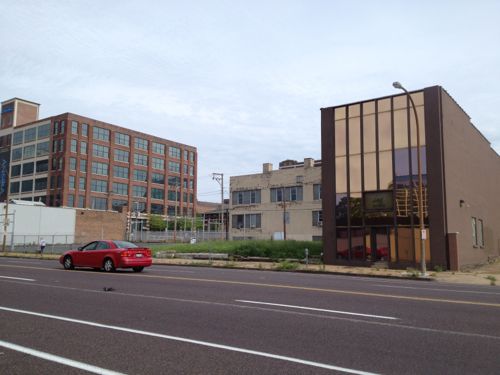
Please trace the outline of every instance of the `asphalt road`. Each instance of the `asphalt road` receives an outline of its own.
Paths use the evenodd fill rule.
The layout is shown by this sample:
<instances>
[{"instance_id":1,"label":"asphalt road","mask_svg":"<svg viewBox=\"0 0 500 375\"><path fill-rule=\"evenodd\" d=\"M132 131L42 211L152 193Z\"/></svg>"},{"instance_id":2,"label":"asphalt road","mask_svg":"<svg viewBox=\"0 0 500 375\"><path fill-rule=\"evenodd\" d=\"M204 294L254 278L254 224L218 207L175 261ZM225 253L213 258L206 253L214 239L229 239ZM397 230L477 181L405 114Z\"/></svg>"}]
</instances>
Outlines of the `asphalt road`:
<instances>
[{"instance_id":1,"label":"asphalt road","mask_svg":"<svg viewBox=\"0 0 500 375\"><path fill-rule=\"evenodd\" d=\"M371 374L487 374L500 373L500 287L464 286L429 282L327 275L190 267L154 266L139 274L127 271L110 274L88 270L66 271L55 261L0 258L0 374L80 374L89 373L112 374L315 374L338 373Z\"/></svg>"}]
</instances>

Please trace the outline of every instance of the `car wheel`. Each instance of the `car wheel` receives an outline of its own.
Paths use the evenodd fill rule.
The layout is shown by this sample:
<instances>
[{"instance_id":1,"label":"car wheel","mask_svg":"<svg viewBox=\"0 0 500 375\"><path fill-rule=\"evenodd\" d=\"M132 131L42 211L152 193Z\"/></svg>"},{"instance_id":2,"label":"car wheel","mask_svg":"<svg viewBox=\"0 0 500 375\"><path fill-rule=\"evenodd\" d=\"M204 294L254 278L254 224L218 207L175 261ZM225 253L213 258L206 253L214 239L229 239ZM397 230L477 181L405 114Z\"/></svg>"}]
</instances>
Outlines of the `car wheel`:
<instances>
[{"instance_id":1,"label":"car wheel","mask_svg":"<svg viewBox=\"0 0 500 375\"><path fill-rule=\"evenodd\" d=\"M115 267L112 259L108 258L104 261L103 267L106 272L113 272L115 271Z\"/></svg>"},{"instance_id":2,"label":"car wheel","mask_svg":"<svg viewBox=\"0 0 500 375\"><path fill-rule=\"evenodd\" d=\"M70 270L74 269L73 261L72 260L71 256L68 255L64 257L63 265L66 270Z\"/></svg>"},{"instance_id":3,"label":"car wheel","mask_svg":"<svg viewBox=\"0 0 500 375\"><path fill-rule=\"evenodd\" d=\"M145 268L141 266L139 267L133 267L133 271L136 272L140 272Z\"/></svg>"}]
</instances>

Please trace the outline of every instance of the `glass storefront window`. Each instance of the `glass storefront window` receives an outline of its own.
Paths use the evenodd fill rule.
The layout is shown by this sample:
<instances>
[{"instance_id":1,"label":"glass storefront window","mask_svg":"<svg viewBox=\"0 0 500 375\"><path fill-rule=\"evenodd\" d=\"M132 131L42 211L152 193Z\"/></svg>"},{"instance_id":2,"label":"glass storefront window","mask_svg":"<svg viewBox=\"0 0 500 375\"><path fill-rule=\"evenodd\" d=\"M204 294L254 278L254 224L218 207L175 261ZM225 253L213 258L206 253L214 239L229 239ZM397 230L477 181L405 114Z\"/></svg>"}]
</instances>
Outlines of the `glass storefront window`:
<instances>
[{"instance_id":1,"label":"glass storefront window","mask_svg":"<svg viewBox=\"0 0 500 375\"><path fill-rule=\"evenodd\" d=\"M405 94L392 97L343 107L335 108L335 190L336 196L335 211L337 258L349 261L384 261L414 264L419 261L420 247L419 231L417 157L415 116ZM420 128L421 155L423 184L423 200L425 219L428 224L427 199L427 179L423 93L411 94L416 103ZM365 199L370 195L376 198L385 192L389 198L388 206L375 205L372 209ZM429 240L426 240L426 260L430 260Z\"/></svg>"},{"instance_id":2,"label":"glass storefront window","mask_svg":"<svg viewBox=\"0 0 500 375\"><path fill-rule=\"evenodd\" d=\"M394 144L395 149L404 148L408 148L408 124L407 120L408 113L406 109L402 110L398 110L394 112Z\"/></svg>"},{"instance_id":3,"label":"glass storefront window","mask_svg":"<svg viewBox=\"0 0 500 375\"><path fill-rule=\"evenodd\" d=\"M376 153L364 153L364 191L372 191L377 190L377 178L376 157Z\"/></svg>"},{"instance_id":4,"label":"glass storefront window","mask_svg":"<svg viewBox=\"0 0 500 375\"><path fill-rule=\"evenodd\" d=\"M346 193L347 191L347 174L346 157L344 156L339 156L341 157L336 157L336 192L339 193Z\"/></svg>"},{"instance_id":5,"label":"glass storefront window","mask_svg":"<svg viewBox=\"0 0 500 375\"><path fill-rule=\"evenodd\" d=\"M336 215L336 225L339 226L346 226L347 224L347 207L348 203L347 194L336 194L336 205L335 209Z\"/></svg>"},{"instance_id":6,"label":"glass storefront window","mask_svg":"<svg viewBox=\"0 0 500 375\"><path fill-rule=\"evenodd\" d=\"M369 101L371 102L367 102L363 103L363 115L375 114L375 102L373 101Z\"/></svg>"},{"instance_id":7,"label":"glass storefront window","mask_svg":"<svg viewBox=\"0 0 500 375\"><path fill-rule=\"evenodd\" d=\"M337 259L349 259L349 248L348 233L348 229L346 228L339 228L336 230L337 252Z\"/></svg>"},{"instance_id":8,"label":"glass storefront window","mask_svg":"<svg viewBox=\"0 0 500 375\"><path fill-rule=\"evenodd\" d=\"M362 218L363 214L362 203L361 193L356 193L358 194L351 194L351 196L349 200L350 210L350 225L353 226L358 226L362 225L363 221Z\"/></svg>"},{"instance_id":9,"label":"glass storefront window","mask_svg":"<svg viewBox=\"0 0 500 375\"><path fill-rule=\"evenodd\" d=\"M364 232L363 228L351 228L351 260L361 261L365 260L365 253L364 236Z\"/></svg>"},{"instance_id":10,"label":"glass storefront window","mask_svg":"<svg viewBox=\"0 0 500 375\"><path fill-rule=\"evenodd\" d=\"M359 117L360 115L360 107L362 107L358 104L348 106L349 118Z\"/></svg>"},{"instance_id":11,"label":"glass storefront window","mask_svg":"<svg viewBox=\"0 0 500 375\"><path fill-rule=\"evenodd\" d=\"M346 155L346 124L345 120L340 120L342 121L336 121L335 124L335 155L338 156Z\"/></svg>"},{"instance_id":12,"label":"glass storefront window","mask_svg":"<svg viewBox=\"0 0 500 375\"><path fill-rule=\"evenodd\" d=\"M365 153L370 152L376 152L376 132L375 115L371 114L373 115L368 115L363 117L363 149Z\"/></svg>"},{"instance_id":13,"label":"glass storefront window","mask_svg":"<svg viewBox=\"0 0 500 375\"><path fill-rule=\"evenodd\" d=\"M349 119L349 126L348 124L349 132L349 155L357 154L361 154L361 136L360 121L359 117L355 118Z\"/></svg>"},{"instance_id":14,"label":"glass storefront window","mask_svg":"<svg viewBox=\"0 0 500 375\"><path fill-rule=\"evenodd\" d=\"M392 151L383 151L379 153L379 167L380 189L383 190L392 189L393 185L392 160Z\"/></svg>"},{"instance_id":15,"label":"glass storefront window","mask_svg":"<svg viewBox=\"0 0 500 375\"><path fill-rule=\"evenodd\" d=\"M361 155L353 155L349 157L350 185L350 192L362 192L361 181Z\"/></svg>"},{"instance_id":16,"label":"glass storefront window","mask_svg":"<svg viewBox=\"0 0 500 375\"><path fill-rule=\"evenodd\" d=\"M378 130L379 150L392 150L392 142L391 119L391 112L378 113Z\"/></svg>"}]
</instances>

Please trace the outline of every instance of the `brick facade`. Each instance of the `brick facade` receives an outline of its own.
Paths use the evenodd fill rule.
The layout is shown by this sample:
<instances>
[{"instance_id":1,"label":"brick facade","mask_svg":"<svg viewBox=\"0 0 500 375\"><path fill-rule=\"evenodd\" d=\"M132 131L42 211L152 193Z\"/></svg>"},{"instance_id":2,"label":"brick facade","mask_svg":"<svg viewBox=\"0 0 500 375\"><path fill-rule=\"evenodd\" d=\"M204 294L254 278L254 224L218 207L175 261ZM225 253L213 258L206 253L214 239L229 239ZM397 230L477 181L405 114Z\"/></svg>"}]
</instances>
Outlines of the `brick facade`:
<instances>
[{"instance_id":1,"label":"brick facade","mask_svg":"<svg viewBox=\"0 0 500 375\"><path fill-rule=\"evenodd\" d=\"M126 240L127 218L127 214L123 213L108 211L103 211L80 209L76 209L75 236L75 244L84 244L99 239Z\"/></svg>"}]
</instances>

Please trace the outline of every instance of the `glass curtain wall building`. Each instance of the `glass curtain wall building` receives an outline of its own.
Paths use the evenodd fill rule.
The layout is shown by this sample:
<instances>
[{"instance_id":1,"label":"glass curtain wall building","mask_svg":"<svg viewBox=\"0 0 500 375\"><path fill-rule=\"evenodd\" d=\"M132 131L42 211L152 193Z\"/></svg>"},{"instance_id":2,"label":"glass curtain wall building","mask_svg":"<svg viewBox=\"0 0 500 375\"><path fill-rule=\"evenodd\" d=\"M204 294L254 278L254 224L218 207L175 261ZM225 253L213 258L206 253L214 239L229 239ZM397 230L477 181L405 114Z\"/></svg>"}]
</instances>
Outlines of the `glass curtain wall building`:
<instances>
[{"instance_id":1,"label":"glass curtain wall building","mask_svg":"<svg viewBox=\"0 0 500 375\"><path fill-rule=\"evenodd\" d=\"M333 108L334 113L335 197L336 259L366 262L381 261L414 263L419 260L418 244L419 232L417 168L417 142L415 120L407 96L402 95ZM422 169L424 185L424 222L428 225L426 184L425 126L420 126ZM423 120L423 92L412 95L419 114Z\"/></svg>"},{"instance_id":2,"label":"glass curtain wall building","mask_svg":"<svg viewBox=\"0 0 500 375\"><path fill-rule=\"evenodd\" d=\"M500 256L500 216L492 207L500 203L498 188L500 181L500 158L484 137L470 121L469 117L448 93L438 85L409 93L415 104L419 125L422 189L422 218L419 213L417 129L414 112L408 95L401 94L322 109L322 171L323 235L325 262L331 264L352 264L367 265L383 261L394 267L414 266L420 264L421 250L421 219L424 224L425 261L428 265L454 269L464 265L481 263L493 256Z\"/></svg>"}]
</instances>

